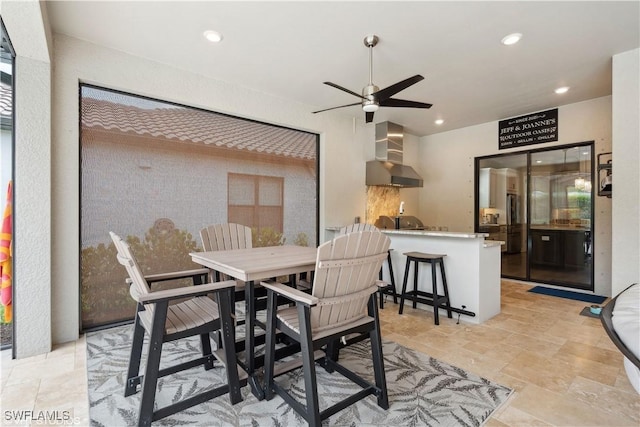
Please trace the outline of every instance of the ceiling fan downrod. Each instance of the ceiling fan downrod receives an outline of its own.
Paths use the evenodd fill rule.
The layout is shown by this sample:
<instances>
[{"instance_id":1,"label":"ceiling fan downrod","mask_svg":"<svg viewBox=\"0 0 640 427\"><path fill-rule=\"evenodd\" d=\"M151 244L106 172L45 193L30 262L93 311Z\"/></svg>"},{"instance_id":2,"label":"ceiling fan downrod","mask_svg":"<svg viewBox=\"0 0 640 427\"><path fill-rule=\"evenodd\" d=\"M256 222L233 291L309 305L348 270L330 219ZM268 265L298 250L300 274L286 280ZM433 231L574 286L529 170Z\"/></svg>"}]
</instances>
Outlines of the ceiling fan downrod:
<instances>
[{"instance_id":1,"label":"ceiling fan downrod","mask_svg":"<svg viewBox=\"0 0 640 427\"><path fill-rule=\"evenodd\" d=\"M377 86L373 84L373 47L377 45L379 38L375 35L369 35L364 38L364 44L369 48L369 84L363 88L362 93L363 100L362 105L363 110L372 118L372 113L378 110L379 104L374 94L380 89Z\"/></svg>"},{"instance_id":2,"label":"ceiling fan downrod","mask_svg":"<svg viewBox=\"0 0 640 427\"><path fill-rule=\"evenodd\" d=\"M373 49L378 43L379 39L376 35L369 35L364 38L364 43L369 49L369 86L373 85L373 65L372 61Z\"/></svg>"}]
</instances>

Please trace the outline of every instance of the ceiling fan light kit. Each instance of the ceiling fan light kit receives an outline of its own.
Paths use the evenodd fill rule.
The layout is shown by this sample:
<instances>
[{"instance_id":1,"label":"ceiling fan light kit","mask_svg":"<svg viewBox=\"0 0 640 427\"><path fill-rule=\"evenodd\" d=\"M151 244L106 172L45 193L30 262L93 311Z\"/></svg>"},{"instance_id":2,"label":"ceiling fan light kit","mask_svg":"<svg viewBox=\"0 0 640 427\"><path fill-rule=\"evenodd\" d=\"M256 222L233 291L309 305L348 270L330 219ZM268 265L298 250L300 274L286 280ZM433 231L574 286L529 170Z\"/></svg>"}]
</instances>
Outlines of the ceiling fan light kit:
<instances>
[{"instance_id":1,"label":"ceiling fan light kit","mask_svg":"<svg viewBox=\"0 0 640 427\"><path fill-rule=\"evenodd\" d=\"M431 108L432 104L415 101L404 100L391 97L392 96L425 78L419 74L394 84L381 90L377 86L373 84L373 49L379 41L379 37L375 35L367 35L364 39L364 44L369 50L369 84L362 89L362 95L331 82L323 82L328 85L360 98L360 102L325 109L312 112L315 113L351 106L360 105L365 113L365 119L366 123L372 122L374 114L380 107L394 107L417 108Z\"/></svg>"}]
</instances>

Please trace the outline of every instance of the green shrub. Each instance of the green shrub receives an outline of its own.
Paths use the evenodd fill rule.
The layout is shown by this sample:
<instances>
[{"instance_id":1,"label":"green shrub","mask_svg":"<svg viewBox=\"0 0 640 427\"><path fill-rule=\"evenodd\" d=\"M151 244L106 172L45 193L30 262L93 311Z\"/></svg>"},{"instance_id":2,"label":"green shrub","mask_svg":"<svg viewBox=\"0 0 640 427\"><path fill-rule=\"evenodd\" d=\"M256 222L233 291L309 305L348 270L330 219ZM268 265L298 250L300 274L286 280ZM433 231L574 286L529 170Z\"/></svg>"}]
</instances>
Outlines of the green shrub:
<instances>
[{"instance_id":1,"label":"green shrub","mask_svg":"<svg viewBox=\"0 0 640 427\"><path fill-rule=\"evenodd\" d=\"M113 242L83 249L81 253L81 312L83 329L104 324L131 319L135 316L136 305L129 293L129 286L124 282L128 276L125 269L116 259L116 250ZM145 235L143 240L136 236L127 236L126 239L144 274L153 274L197 268L199 267L192 262L189 253L197 251L197 244L187 231L174 229L159 231L152 227ZM188 284L189 279L178 281L170 281L154 284L154 289L165 289Z\"/></svg>"},{"instance_id":2,"label":"green shrub","mask_svg":"<svg viewBox=\"0 0 640 427\"><path fill-rule=\"evenodd\" d=\"M305 233L302 232L297 234L295 240L294 239L294 244L298 246L308 247L309 246L308 237Z\"/></svg>"},{"instance_id":3,"label":"green shrub","mask_svg":"<svg viewBox=\"0 0 640 427\"><path fill-rule=\"evenodd\" d=\"M277 232L273 227L264 227L259 230L256 228L252 228L252 243L253 247L258 247L277 246L284 245L286 240L281 232Z\"/></svg>"}]
</instances>

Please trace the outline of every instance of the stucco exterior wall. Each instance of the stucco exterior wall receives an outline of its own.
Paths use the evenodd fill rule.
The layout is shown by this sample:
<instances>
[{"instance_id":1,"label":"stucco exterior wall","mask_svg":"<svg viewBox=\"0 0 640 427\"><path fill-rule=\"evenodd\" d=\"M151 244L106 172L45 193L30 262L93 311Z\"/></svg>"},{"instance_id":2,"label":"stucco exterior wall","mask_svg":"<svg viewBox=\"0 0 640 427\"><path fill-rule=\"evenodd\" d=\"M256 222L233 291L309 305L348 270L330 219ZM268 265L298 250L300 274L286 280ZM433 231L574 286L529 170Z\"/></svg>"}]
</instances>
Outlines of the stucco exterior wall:
<instances>
[{"instance_id":1,"label":"stucco exterior wall","mask_svg":"<svg viewBox=\"0 0 640 427\"><path fill-rule=\"evenodd\" d=\"M172 150L152 149L141 143L105 141L88 138L93 141L83 143L82 154L82 248L110 243L109 231L113 231L122 236L134 235L142 238L158 218L170 218L178 229L190 232L196 242L200 245L199 229L212 224L227 222L228 215L227 194L228 173L280 177L284 179L284 235L287 244L293 244L297 233L306 232L311 246L316 246L315 231L315 201L316 195L315 178L307 167L293 164L228 159L206 154L206 149L190 150L188 146L180 150L180 144L172 143ZM309 211L313 214L303 214Z\"/></svg>"}]
</instances>

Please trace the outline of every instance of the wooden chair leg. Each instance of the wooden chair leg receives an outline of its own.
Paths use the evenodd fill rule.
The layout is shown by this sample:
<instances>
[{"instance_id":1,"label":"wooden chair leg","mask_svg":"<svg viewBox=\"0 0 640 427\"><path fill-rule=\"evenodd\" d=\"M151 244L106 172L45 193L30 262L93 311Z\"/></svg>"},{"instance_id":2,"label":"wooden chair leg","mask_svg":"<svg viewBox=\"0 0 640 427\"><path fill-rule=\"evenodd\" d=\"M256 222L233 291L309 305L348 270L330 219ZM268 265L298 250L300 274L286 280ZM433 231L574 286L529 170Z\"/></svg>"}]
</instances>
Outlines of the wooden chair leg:
<instances>
[{"instance_id":1,"label":"wooden chair leg","mask_svg":"<svg viewBox=\"0 0 640 427\"><path fill-rule=\"evenodd\" d=\"M166 315L167 317L168 302L156 303L152 329L150 336L146 368L142 387L142 391L139 415L138 426L151 426L153 419L153 414L155 398L162 348Z\"/></svg>"},{"instance_id":2,"label":"wooden chair leg","mask_svg":"<svg viewBox=\"0 0 640 427\"><path fill-rule=\"evenodd\" d=\"M325 354L325 358L336 363L339 359L340 340L335 340L330 342L326 346ZM325 363L325 370L331 374L334 370L333 365L330 363Z\"/></svg>"},{"instance_id":3,"label":"wooden chair leg","mask_svg":"<svg viewBox=\"0 0 640 427\"><path fill-rule=\"evenodd\" d=\"M413 279L414 283L413 287L414 295L412 307L415 309L417 308L417 301L418 281L418 270L419 268L418 264L420 264L416 261L414 261L414 275Z\"/></svg>"},{"instance_id":4,"label":"wooden chair leg","mask_svg":"<svg viewBox=\"0 0 640 427\"><path fill-rule=\"evenodd\" d=\"M448 318L452 318L451 302L449 297L448 288L444 266L444 262L443 260L439 263L440 265L440 271L444 290L444 295L446 299L447 312Z\"/></svg>"},{"instance_id":5,"label":"wooden chair leg","mask_svg":"<svg viewBox=\"0 0 640 427\"><path fill-rule=\"evenodd\" d=\"M397 304L397 295L393 270L392 261L390 253L390 251L388 251L387 256L387 260L390 277L390 281L392 292L394 304Z\"/></svg>"},{"instance_id":6,"label":"wooden chair leg","mask_svg":"<svg viewBox=\"0 0 640 427\"><path fill-rule=\"evenodd\" d=\"M144 309L139 303L134 323L134 330L130 355L124 394L125 397L135 394L137 391L137 387L140 382L139 371L145 332L143 327L140 322L138 312Z\"/></svg>"},{"instance_id":7,"label":"wooden chair leg","mask_svg":"<svg viewBox=\"0 0 640 427\"><path fill-rule=\"evenodd\" d=\"M410 269L410 263L408 260L405 267L404 278L402 287L402 291L400 296L400 300L399 315L403 314L404 303L405 299L407 284L409 271Z\"/></svg>"},{"instance_id":8,"label":"wooden chair leg","mask_svg":"<svg viewBox=\"0 0 640 427\"><path fill-rule=\"evenodd\" d=\"M277 296L272 290L268 290L267 295L267 308L266 331L264 370L264 389L265 399L270 401L273 396L274 382L275 347L276 339L275 335L276 327Z\"/></svg>"},{"instance_id":9,"label":"wooden chair leg","mask_svg":"<svg viewBox=\"0 0 640 427\"><path fill-rule=\"evenodd\" d=\"M233 289L227 289L218 293L218 306L220 311L221 333L222 346L224 350L227 363L226 369L227 373L227 379L229 394L229 398L232 405L242 401L241 390L238 372L236 355L235 350L235 328L234 321L231 316L231 308L233 304Z\"/></svg>"},{"instance_id":10,"label":"wooden chair leg","mask_svg":"<svg viewBox=\"0 0 640 427\"><path fill-rule=\"evenodd\" d=\"M310 314L310 307L299 303L297 305L299 320L301 354L303 362L303 367L306 395L306 411L307 415L306 419L310 427L320 427L321 423L317 387L317 382L311 329Z\"/></svg>"},{"instance_id":11,"label":"wooden chair leg","mask_svg":"<svg viewBox=\"0 0 640 427\"><path fill-rule=\"evenodd\" d=\"M436 266L434 263L430 263L431 267L432 284L433 300L434 321L435 325L439 325L439 303L440 305L437 287Z\"/></svg>"},{"instance_id":12,"label":"wooden chair leg","mask_svg":"<svg viewBox=\"0 0 640 427\"><path fill-rule=\"evenodd\" d=\"M205 333L200 335L201 346L202 350L202 355L206 357L212 355L212 350L209 333ZM213 357L210 357L208 361L204 363L204 369L207 370L214 368Z\"/></svg>"},{"instance_id":13,"label":"wooden chair leg","mask_svg":"<svg viewBox=\"0 0 640 427\"><path fill-rule=\"evenodd\" d=\"M384 308L384 303L382 297L383 293L381 287L380 290L377 292L380 292L380 308ZM380 271L378 273L378 280L382 281L382 267L380 267Z\"/></svg>"},{"instance_id":14,"label":"wooden chair leg","mask_svg":"<svg viewBox=\"0 0 640 427\"><path fill-rule=\"evenodd\" d=\"M380 391L377 397L378 406L386 410L389 408L388 395L384 366L380 328L375 298L376 296L374 292L369 302L369 310L374 312L374 328L369 332L371 346L375 380L376 386Z\"/></svg>"}]
</instances>

